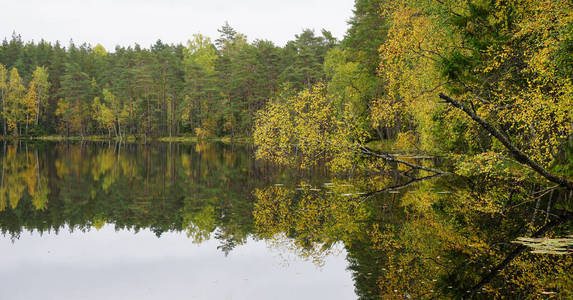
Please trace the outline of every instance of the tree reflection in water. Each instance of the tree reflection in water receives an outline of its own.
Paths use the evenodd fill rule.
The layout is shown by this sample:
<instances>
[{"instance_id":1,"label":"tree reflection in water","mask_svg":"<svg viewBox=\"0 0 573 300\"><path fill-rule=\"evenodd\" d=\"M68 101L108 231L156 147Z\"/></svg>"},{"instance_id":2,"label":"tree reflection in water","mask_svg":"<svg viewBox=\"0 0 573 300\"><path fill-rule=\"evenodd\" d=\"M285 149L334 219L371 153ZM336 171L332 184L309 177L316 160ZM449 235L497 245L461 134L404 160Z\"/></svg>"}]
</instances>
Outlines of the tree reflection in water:
<instances>
[{"instance_id":1,"label":"tree reflection in water","mask_svg":"<svg viewBox=\"0 0 573 300\"><path fill-rule=\"evenodd\" d=\"M342 245L348 254L349 270L353 274L356 292L360 299L481 298L501 297L518 298L569 298L573 289L572 256L534 253L525 246L511 243L518 238L539 236L562 237L571 232L571 196L555 188L541 195L528 195L527 185L497 184L495 189L486 188L493 183L483 180L479 185L454 176L434 176L424 171L408 172L390 164L383 172L332 176L322 169L300 170L281 168L253 159L251 147L216 143L143 145L103 143L34 144L3 142L2 147L0 194L0 230L15 241L23 231L87 230L111 224L117 229L150 229L159 237L166 231L182 231L197 244L212 238L220 241L219 249L227 254L250 237L267 240L270 245L321 264L325 257Z\"/></svg>"}]
</instances>

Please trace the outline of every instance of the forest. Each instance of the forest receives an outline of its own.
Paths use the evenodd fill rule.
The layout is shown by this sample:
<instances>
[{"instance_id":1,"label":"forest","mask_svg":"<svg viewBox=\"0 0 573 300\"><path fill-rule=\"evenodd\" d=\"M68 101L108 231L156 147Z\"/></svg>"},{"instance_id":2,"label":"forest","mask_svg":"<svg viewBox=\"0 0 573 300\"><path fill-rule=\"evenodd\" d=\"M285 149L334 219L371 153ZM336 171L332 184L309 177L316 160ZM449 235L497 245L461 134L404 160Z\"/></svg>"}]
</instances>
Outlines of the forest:
<instances>
[{"instance_id":1,"label":"forest","mask_svg":"<svg viewBox=\"0 0 573 300\"><path fill-rule=\"evenodd\" d=\"M132 136L137 138L142 137L175 136L184 134L202 137L246 137L251 135L255 113L265 105L267 101L284 90L299 90L324 80L323 62L327 52L338 43L327 30L318 35L313 30L304 30L282 48L269 41L259 39L249 43L246 36L235 31L228 23L219 29L220 35L215 41L200 34L194 34L185 44L169 45L158 41L149 48L118 46L110 52L100 45L74 44L72 40L67 46L42 40L38 42L24 42L21 36L14 33L10 40L5 39L0 47L0 83L3 136L38 136L53 135L83 137L96 135L117 138Z\"/></svg>"}]
</instances>

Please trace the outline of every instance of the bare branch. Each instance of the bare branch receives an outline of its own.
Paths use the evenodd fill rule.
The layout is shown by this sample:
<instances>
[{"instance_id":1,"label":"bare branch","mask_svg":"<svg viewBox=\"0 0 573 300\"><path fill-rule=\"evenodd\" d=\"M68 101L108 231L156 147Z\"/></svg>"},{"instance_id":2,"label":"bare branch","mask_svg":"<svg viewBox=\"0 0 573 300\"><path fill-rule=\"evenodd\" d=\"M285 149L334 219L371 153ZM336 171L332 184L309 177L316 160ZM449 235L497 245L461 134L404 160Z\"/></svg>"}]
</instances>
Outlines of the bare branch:
<instances>
[{"instance_id":1,"label":"bare branch","mask_svg":"<svg viewBox=\"0 0 573 300\"><path fill-rule=\"evenodd\" d=\"M388 161L403 164L412 168L432 172L438 174L449 174L448 172L433 168L426 167L419 165L414 164L397 158L389 154L380 152L375 152L369 149L364 146L360 146L358 149L361 154L378 158Z\"/></svg>"}]
</instances>

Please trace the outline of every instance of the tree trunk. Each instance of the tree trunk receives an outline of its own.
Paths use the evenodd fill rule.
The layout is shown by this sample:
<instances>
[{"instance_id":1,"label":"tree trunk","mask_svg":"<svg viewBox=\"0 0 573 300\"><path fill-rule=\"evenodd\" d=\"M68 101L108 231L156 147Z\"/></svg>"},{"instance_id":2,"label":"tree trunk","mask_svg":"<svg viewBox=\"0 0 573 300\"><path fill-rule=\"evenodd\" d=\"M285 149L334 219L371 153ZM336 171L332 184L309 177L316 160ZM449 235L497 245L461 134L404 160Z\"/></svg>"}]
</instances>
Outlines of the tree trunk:
<instances>
[{"instance_id":1,"label":"tree trunk","mask_svg":"<svg viewBox=\"0 0 573 300\"><path fill-rule=\"evenodd\" d=\"M166 131L167 123L167 111L166 92L166 79L165 70L163 70L162 79L162 119L163 119L161 123L163 123L161 127L162 127L162 134L165 134L167 130Z\"/></svg>"},{"instance_id":2,"label":"tree trunk","mask_svg":"<svg viewBox=\"0 0 573 300\"><path fill-rule=\"evenodd\" d=\"M122 140L121 127L119 117L117 117L117 122L119 137L120 141Z\"/></svg>"},{"instance_id":3,"label":"tree trunk","mask_svg":"<svg viewBox=\"0 0 573 300\"><path fill-rule=\"evenodd\" d=\"M147 139L147 135L150 134L151 126L151 115L150 102L149 95L147 89L146 90L147 110L147 119L146 137L146 141Z\"/></svg>"},{"instance_id":4,"label":"tree trunk","mask_svg":"<svg viewBox=\"0 0 573 300\"><path fill-rule=\"evenodd\" d=\"M37 126L39 122L40 109L41 93L41 88L38 92L37 102L35 124Z\"/></svg>"},{"instance_id":5,"label":"tree trunk","mask_svg":"<svg viewBox=\"0 0 573 300\"><path fill-rule=\"evenodd\" d=\"M5 100L4 89L2 89L1 94L1 96L2 114L5 112ZM4 136L7 136L7 127L6 120L5 116L2 116L3 126L3 132Z\"/></svg>"}]
</instances>

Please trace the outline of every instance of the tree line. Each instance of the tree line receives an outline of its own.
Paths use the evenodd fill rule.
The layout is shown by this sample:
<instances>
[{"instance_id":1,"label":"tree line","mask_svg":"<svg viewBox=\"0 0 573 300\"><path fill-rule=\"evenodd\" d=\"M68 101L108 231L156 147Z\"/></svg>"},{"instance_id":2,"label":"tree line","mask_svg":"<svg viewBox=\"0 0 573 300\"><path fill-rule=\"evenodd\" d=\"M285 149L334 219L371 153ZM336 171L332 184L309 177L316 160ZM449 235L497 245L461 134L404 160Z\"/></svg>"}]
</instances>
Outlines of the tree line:
<instances>
[{"instance_id":1,"label":"tree line","mask_svg":"<svg viewBox=\"0 0 573 300\"><path fill-rule=\"evenodd\" d=\"M171 45L158 41L148 49L138 45L127 47L118 46L110 52L100 45L92 46L87 44L62 46L59 42L52 43L42 40L38 42L23 42L21 36L14 33L10 40L5 39L0 47L0 76L2 135L7 136L46 135L84 136L93 135L106 135L119 138L130 136L145 137L170 136L188 134L202 137L221 136L242 137L251 135L255 112L263 107L268 100L285 91L300 90L325 79L323 65L325 54L339 42L325 29L318 35L312 30L308 29L297 35L282 48L266 40L247 41L246 35L237 32L227 23L219 30L220 36L214 41L200 34L194 34L186 44Z\"/></svg>"}]
</instances>

